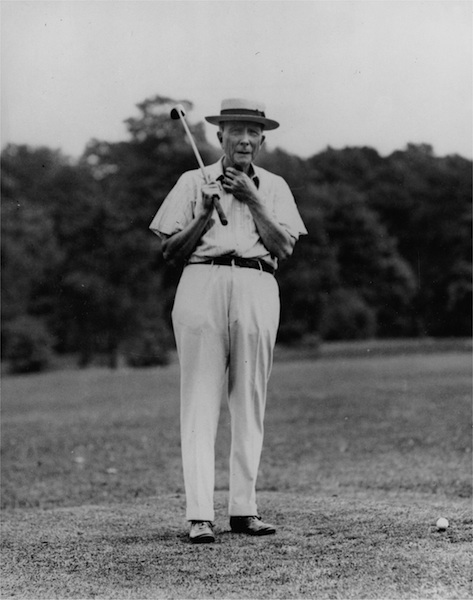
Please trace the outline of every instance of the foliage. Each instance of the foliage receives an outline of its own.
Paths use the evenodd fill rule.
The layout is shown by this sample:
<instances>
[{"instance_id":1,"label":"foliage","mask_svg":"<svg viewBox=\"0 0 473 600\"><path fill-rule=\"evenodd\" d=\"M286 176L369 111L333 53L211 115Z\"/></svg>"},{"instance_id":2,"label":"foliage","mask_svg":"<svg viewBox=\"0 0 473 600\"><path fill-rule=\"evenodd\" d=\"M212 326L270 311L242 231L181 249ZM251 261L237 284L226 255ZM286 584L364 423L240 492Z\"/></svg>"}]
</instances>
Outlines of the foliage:
<instances>
[{"instance_id":1,"label":"foliage","mask_svg":"<svg viewBox=\"0 0 473 600\"><path fill-rule=\"evenodd\" d=\"M149 322L147 326L137 332L128 342L125 349L127 364L133 367L146 367L167 365L170 361L170 347L172 343L170 339L171 333L162 320L154 319Z\"/></svg>"},{"instance_id":2,"label":"foliage","mask_svg":"<svg viewBox=\"0 0 473 600\"><path fill-rule=\"evenodd\" d=\"M411 335L452 336L471 335L471 280L472 232L471 228L472 162L457 155L435 157L432 147L426 144L408 145L405 151L397 151L383 160L374 150L367 148L349 148L339 151L329 150L308 160L320 181L346 182L355 190L364 194L368 207L373 210L396 244L397 252L414 276L415 293L410 301Z\"/></svg>"},{"instance_id":3,"label":"foliage","mask_svg":"<svg viewBox=\"0 0 473 600\"><path fill-rule=\"evenodd\" d=\"M2 282L2 320L4 324L19 316L31 313L40 314L48 312L51 295L47 288L51 286L56 269L60 266L64 252L55 234L54 219L48 205L55 186L53 179L62 162L59 156L42 149L32 152L24 147L15 147L9 146L2 155L2 211L1 234Z\"/></svg>"},{"instance_id":4,"label":"foliage","mask_svg":"<svg viewBox=\"0 0 473 600\"><path fill-rule=\"evenodd\" d=\"M49 148L8 145L2 153L2 326L25 314L40 319L56 340L55 351L78 353L83 366L90 364L97 353L108 353L110 365L116 366L120 354L134 353L147 356L146 345L156 348L162 343L163 357L172 344L169 315L179 274L163 263L159 239L148 230L151 219L182 172L198 166L181 124L168 118L174 99L155 95L137 105L139 115L126 120L130 140L116 143L92 139L77 164ZM277 274L283 304L278 341L292 343L307 335L336 340L369 337L442 336L469 336L471 332L471 162L459 156L436 157L430 145L411 145L384 158L371 148L328 149L305 160L279 149L262 151L258 164L284 177L291 187L309 234L300 239L290 260L281 264ZM206 140L203 124L188 121L205 163L216 160L220 152ZM167 331L152 342L150 322L157 331ZM192 112L192 102L180 99L188 114Z\"/></svg>"},{"instance_id":5,"label":"foliage","mask_svg":"<svg viewBox=\"0 0 473 600\"><path fill-rule=\"evenodd\" d=\"M321 324L320 330L322 337L326 340L350 340L374 338L376 333L376 317L373 309L369 307L362 297L354 291L342 288L329 295L326 309L324 312L324 320Z\"/></svg>"},{"instance_id":6,"label":"foliage","mask_svg":"<svg viewBox=\"0 0 473 600\"><path fill-rule=\"evenodd\" d=\"M52 357L53 339L43 322L37 318L26 315L22 315L7 323L2 340L2 354L5 359L9 361L9 368L11 373L30 373L44 370L50 363Z\"/></svg>"}]
</instances>

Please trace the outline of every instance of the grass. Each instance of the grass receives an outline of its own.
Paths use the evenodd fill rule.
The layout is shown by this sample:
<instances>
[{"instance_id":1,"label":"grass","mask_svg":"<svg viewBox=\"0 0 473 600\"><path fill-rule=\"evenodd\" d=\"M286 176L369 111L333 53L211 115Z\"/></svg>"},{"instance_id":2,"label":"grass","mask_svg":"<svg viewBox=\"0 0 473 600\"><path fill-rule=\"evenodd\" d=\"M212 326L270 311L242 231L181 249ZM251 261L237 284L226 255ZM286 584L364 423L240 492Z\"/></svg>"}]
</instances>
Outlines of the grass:
<instances>
[{"instance_id":1,"label":"grass","mask_svg":"<svg viewBox=\"0 0 473 600\"><path fill-rule=\"evenodd\" d=\"M279 354L270 384L264 449L259 478L259 506L264 517L278 525L277 536L256 539L230 534L226 512L228 478L229 420L224 406L217 443L216 496L217 544L197 547L188 544L184 510L178 424L178 365L159 369L110 371L101 369L63 371L26 377L5 377L2 386L2 593L5 598L455 598L473 598L471 583L473 524L471 504L471 353L450 348L439 351L371 351L351 345L345 354L339 347L316 360L299 355L285 361ZM435 521L445 515L451 523L446 532L437 532Z\"/></svg>"}]
</instances>

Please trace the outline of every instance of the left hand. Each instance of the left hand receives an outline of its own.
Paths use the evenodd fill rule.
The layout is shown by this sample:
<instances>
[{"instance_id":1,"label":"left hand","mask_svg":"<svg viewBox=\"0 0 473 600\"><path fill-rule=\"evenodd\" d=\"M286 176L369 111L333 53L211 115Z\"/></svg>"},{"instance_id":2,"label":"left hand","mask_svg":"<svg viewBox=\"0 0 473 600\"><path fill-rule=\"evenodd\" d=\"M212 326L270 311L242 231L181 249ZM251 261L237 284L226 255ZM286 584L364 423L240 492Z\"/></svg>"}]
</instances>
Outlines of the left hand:
<instances>
[{"instance_id":1,"label":"left hand","mask_svg":"<svg viewBox=\"0 0 473 600\"><path fill-rule=\"evenodd\" d=\"M225 170L225 176L223 182L223 187L225 191L234 195L234 197L243 202L247 202L249 200L257 193L257 189L252 179L247 174L232 167L230 167Z\"/></svg>"}]
</instances>

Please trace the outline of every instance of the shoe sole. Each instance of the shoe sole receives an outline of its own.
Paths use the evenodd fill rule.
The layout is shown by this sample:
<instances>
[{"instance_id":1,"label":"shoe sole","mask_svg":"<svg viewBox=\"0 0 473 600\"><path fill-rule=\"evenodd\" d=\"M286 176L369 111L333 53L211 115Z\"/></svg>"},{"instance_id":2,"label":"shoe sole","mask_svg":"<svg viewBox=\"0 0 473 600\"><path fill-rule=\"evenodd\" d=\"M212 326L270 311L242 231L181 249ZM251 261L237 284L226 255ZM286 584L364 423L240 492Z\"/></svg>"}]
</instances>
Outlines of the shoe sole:
<instances>
[{"instance_id":1,"label":"shoe sole","mask_svg":"<svg viewBox=\"0 0 473 600\"><path fill-rule=\"evenodd\" d=\"M202 536L194 538L190 538L191 543L196 544L212 543L215 542L215 537L206 535L208 536Z\"/></svg>"},{"instance_id":2,"label":"shoe sole","mask_svg":"<svg viewBox=\"0 0 473 600\"><path fill-rule=\"evenodd\" d=\"M263 530L255 532L244 530L232 529L232 533L243 534L245 534L253 536L259 536L272 535L276 533L276 530Z\"/></svg>"}]
</instances>

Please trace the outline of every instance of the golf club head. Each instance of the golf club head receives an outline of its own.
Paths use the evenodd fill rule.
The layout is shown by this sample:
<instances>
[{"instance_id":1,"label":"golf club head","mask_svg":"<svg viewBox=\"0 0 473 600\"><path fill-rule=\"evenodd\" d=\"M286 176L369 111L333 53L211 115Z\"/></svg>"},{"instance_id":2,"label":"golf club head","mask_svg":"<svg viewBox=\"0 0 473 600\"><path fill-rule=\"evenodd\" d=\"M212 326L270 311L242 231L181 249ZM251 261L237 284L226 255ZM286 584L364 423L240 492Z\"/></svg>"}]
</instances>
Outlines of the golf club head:
<instances>
[{"instance_id":1,"label":"golf club head","mask_svg":"<svg viewBox=\"0 0 473 600\"><path fill-rule=\"evenodd\" d=\"M174 107L173 107L170 113L171 119L176 120L177 120L186 115L185 110L182 104L178 104Z\"/></svg>"}]
</instances>

